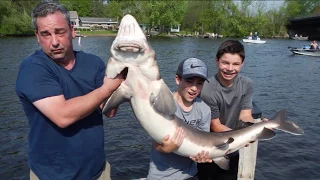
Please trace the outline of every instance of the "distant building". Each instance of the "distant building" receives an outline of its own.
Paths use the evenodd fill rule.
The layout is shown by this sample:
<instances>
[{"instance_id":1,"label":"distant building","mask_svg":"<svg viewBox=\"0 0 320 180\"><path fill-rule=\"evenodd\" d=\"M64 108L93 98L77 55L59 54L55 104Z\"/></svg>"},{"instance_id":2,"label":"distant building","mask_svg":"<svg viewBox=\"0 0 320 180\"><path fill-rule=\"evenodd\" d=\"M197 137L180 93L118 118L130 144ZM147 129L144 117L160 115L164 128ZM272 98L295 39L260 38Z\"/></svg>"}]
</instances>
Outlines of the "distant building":
<instances>
[{"instance_id":1,"label":"distant building","mask_svg":"<svg viewBox=\"0 0 320 180\"><path fill-rule=\"evenodd\" d=\"M113 18L106 18L88 17L80 17L80 26L83 27L92 27L96 26L97 27L101 27L105 29L112 29L118 25L118 23L117 19Z\"/></svg>"},{"instance_id":2,"label":"distant building","mask_svg":"<svg viewBox=\"0 0 320 180\"><path fill-rule=\"evenodd\" d=\"M113 18L107 18L89 17L79 17L77 11L69 11L71 24L76 28L83 29L88 29L92 27L99 27L105 29L113 29L117 27L118 25L118 23L117 19Z\"/></svg>"},{"instance_id":3,"label":"distant building","mask_svg":"<svg viewBox=\"0 0 320 180\"><path fill-rule=\"evenodd\" d=\"M179 25L175 25L171 26L170 32L180 32L180 23Z\"/></svg>"},{"instance_id":4,"label":"distant building","mask_svg":"<svg viewBox=\"0 0 320 180\"><path fill-rule=\"evenodd\" d=\"M70 16L71 24L76 28L80 26L79 22L80 20L79 19L79 15L78 17L77 11L69 11Z\"/></svg>"}]
</instances>

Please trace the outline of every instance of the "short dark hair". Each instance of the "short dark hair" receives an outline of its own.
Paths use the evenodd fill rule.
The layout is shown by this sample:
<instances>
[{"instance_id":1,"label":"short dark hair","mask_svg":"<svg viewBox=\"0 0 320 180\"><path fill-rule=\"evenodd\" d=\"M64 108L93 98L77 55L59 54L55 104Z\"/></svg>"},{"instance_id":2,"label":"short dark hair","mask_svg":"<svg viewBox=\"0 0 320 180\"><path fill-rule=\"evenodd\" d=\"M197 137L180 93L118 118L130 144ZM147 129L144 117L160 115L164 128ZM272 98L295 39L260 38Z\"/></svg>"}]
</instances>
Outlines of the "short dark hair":
<instances>
[{"instance_id":1,"label":"short dark hair","mask_svg":"<svg viewBox=\"0 0 320 180\"><path fill-rule=\"evenodd\" d=\"M52 0L46 0L41 3L34 8L31 15L32 19L32 24L35 30L38 30L37 22L37 18L40 17L45 17L50 14L54 14L56 12L61 12L64 16L69 26L71 25L70 16L69 12L66 8L66 7Z\"/></svg>"},{"instance_id":2,"label":"short dark hair","mask_svg":"<svg viewBox=\"0 0 320 180\"><path fill-rule=\"evenodd\" d=\"M236 54L238 54L241 58L243 63L245 59L245 52L244 47L239 41L235 40L228 40L224 42L220 45L220 46L216 55L217 60L219 60L225 53Z\"/></svg>"}]
</instances>

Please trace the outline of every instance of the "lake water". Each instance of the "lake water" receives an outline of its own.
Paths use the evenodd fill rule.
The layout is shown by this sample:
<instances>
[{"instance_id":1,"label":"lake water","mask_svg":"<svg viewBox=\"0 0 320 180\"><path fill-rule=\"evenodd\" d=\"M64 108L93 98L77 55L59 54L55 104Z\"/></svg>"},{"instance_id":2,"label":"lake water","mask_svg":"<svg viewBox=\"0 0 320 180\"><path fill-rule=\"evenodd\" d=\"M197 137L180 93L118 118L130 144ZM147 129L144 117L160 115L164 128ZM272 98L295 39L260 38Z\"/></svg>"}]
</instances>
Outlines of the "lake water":
<instances>
[{"instance_id":1,"label":"lake water","mask_svg":"<svg viewBox=\"0 0 320 180\"><path fill-rule=\"evenodd\" d=\"M288 117L294 121L303 128L306 133L302 136L295 136L277 130L277 135L273 140L259 142L258 156L255 179L261 180L314 179L320 179L320 157L318 153L320 149L320 137L319 133L320 127L320 57L295 56L286 48L290 46L297 47L311 43L306 41L298 41L283 39L266 39L268 43L259 45L253 44L245 44L246 56L245 63L241 73L251 78L254 83L254 100L262 111L264 117L270 117L276 112L282 109L288 109ZM39 47L35 37L14 38L10 37L0 37L0 44L0 166L0 179L28 179L29 172L26 153L27 145L28 123L14 89L18 68L23 58L31 54ZM112 168L112 179L121 180L145 177L148 173L148 169L151 140L136 120L128 104L122 104L116 117L111 119L105 119L105 151ZM174 74L179 61L189 57L197 57L207 62L210 76L216 73L216 67L214 63L214 58L218 47L225 39L179 38L152 38L148 40L156 52L156 56L162 77L171 89L175 91ZM74 41L74 48L98 55L106 62L109 56L109 49L114 37L86 37L81 39L81 47L78 43L78 37Z\"/></svg>"}]
</instances>

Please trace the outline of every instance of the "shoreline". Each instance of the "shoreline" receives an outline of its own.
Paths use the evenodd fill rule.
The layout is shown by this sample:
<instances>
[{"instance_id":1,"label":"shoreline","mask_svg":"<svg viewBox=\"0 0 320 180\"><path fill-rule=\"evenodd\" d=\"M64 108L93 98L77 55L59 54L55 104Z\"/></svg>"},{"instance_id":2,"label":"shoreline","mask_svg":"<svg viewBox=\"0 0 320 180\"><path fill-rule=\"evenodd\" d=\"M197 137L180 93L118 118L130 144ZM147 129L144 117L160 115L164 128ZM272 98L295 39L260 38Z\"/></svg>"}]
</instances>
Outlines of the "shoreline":
<instances>
[{"instance_id":1,"label":"shoreline","mask_svg":"<svg viewBox=\"0 0 320 180\"><path fill-rule=\"evenodd\" d=\"M77 36L76 34L75 38L80 37L111 37L115 37L118 35L116 34L81 34L81 36ZM205 38L200 35L198 36L179 36L171 34L172 35L160 35L162 36L155 35L152 37L167 37L172 38L179 37L177 38L192 37ZM292 38L286 37L260 37L263 39L290 39ZM0 38L11 37L28 37L35 36L35 35L15 36L2 36L1 34ZM244 37L222 37L225 38L246 38ZM216 39L218 38L214 38L210 37L209 39Z\"/></svg>"},{"instance_id":2,"label":"shoreline","mask_svg":"<svg viewBox=\"0 0 320 180\"><path fill-rule=\"evenodd\" d=\"M100 35L100 37L103 36L114 37L118 35L116 34L81 34L81 36L75 36L78 37L82 37L95 36L99 37Z\"/></svg>"}]
</instances>

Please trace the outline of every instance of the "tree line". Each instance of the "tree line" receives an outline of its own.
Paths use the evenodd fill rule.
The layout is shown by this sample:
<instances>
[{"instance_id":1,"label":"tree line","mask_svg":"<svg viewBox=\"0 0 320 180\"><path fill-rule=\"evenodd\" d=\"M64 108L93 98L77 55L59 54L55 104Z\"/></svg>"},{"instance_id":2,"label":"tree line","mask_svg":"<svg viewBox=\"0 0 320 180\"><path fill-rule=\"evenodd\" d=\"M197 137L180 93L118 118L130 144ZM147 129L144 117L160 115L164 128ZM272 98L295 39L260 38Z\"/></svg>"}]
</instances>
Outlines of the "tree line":
<instances>
[{"instance_id":1,"label":"tree line","mask_svg":"<svg viewBox=\"0 0 320 180\"><path fill-rule=\"evenodd\" d=\"M291 18L307 16L320 13L320 0L285 0L281 6L275 7L266 1L262 1L244 0L240 1L226 0L213 0L203 1L185 0L169 1L147 0L138 1L132 0L56 0L64 5L71 11L76 11L80 17L101 17L116 18L119 22L125 14L130 14L134 16L139 23L147 25L148 32L155 27L159 28L160 32L167 33L170 27L176 25L181 25L180 28L188 33L197 31L201 34L208 33L215 33L222 34L227 37L240 37L247 36L249 32L259 32L260 36L270 37L277 36L283 36L287 33L286 26ZM42 0L0 0L0 36L22 36L34 34L31 24L31 15L32 9Z\"/></svg>"}]
</instances>

